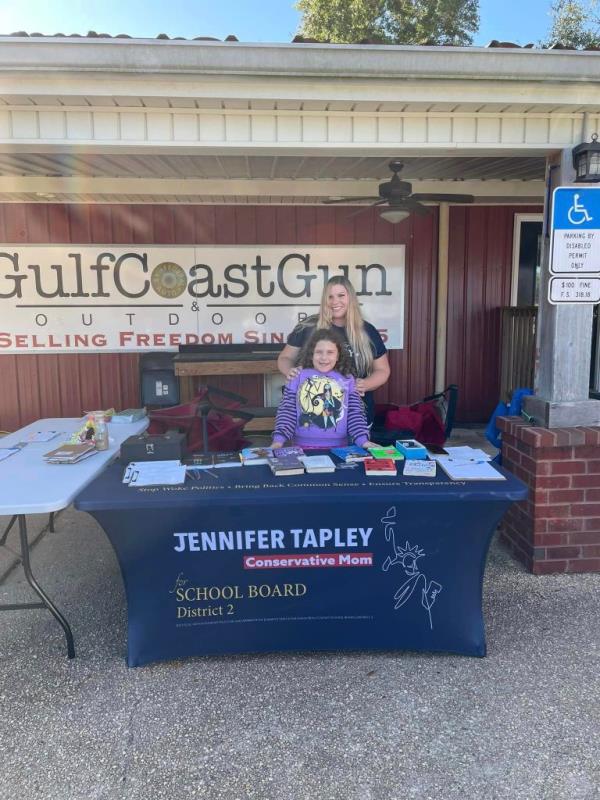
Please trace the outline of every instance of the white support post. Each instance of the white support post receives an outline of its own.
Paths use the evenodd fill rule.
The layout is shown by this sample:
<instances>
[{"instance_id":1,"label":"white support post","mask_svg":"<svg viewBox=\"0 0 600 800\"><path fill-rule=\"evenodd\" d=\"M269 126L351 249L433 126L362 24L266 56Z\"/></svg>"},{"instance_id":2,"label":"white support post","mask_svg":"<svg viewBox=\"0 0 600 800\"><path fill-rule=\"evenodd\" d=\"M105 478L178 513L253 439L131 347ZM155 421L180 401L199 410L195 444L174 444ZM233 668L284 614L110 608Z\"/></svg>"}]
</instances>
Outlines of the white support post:
<instances>
[{"instance_id":1,"label":"white support post","mask_svg":"<svg viewBox=\"0 0 600 800\"><path fill-rule=\"evenodd\" d=\"M438 259L437 278L436 311L436 339L435 362L435 393L442 392L446 385L447 310L448 296L448 271L449 249L449 204L443 201L439 207Z\"/></svg>"},{"instance_id":2,"label":"white support post","mask_svg":"<svg viewBox=\"0 0 600 800\"><path fill-rule=\"evenodd\" d=\"M535 424L550 428L600 425L600 401L589 399L593 305L553 305L548 302L548 288L550 273L550 227L552 195L554 188L575 183L571 150L567 149L548 159L546 171L547 190L544 213L543 251L538 318L535 377L534 381L535 395L524 399L525 411L534 418Z\"/></svg>"}]
</instances>

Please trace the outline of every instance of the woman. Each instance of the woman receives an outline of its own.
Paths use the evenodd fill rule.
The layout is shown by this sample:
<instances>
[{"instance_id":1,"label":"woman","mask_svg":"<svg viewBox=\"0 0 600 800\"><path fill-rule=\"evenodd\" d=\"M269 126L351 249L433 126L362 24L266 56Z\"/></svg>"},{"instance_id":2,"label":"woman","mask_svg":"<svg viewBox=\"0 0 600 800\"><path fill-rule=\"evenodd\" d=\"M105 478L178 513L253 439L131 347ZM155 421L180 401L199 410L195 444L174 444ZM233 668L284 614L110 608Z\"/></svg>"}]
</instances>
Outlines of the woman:
<instances>
[{"instance_id":1,"label":"woman","mask_svg":"<svg viewBox=\"0 0 600 800\"><path fill-rule=\"evenodd\" d=\"M363 319L354 288L348 279L342 276L336 276L329 280L323 290L319 314L310 317L298 324L290 334L286 345L279 355L277 364L280 371L288 380L296 377L300 371L297 365L300 353L315 329L333 327L340 333L345 342L347 351L353 362L357 377L356 386L359 393L364 396L368 423L372 422L374 408L373 391L387 382L390 374L390 368L386 349L382 339L375 327Z\"/></svg>"}]
</instances>

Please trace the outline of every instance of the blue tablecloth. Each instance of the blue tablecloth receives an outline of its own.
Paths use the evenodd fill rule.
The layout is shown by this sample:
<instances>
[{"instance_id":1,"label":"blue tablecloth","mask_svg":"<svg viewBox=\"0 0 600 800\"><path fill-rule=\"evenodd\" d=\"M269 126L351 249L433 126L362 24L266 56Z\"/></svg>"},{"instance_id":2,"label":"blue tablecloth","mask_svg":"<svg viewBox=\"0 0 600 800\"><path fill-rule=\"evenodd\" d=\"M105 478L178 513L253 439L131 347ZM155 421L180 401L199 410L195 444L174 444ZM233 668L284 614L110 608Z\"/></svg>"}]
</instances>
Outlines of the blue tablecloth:
<instances>
[{"instance_id":1,"label":"blue tablecloth","mask_svg":"<svg viewBox=\"0 0 600 800\"><path fill-rule=\"evenodd\" d=\"M102 525L116 553L124 578L128 608L128 663L132 667L156 660L195 655L299 649L409 649L446 651L479 656L486 654L481 599L486 554L493 532L511 502L525 498L527 487L507 472L504 481L451 482L446 478L367 478L361 469L275 479L266 466L224 468L178 487L131 488L121 483L123 468L115 464L79 494L75 506L92 514Z\"/></svg>"}]
</instances>

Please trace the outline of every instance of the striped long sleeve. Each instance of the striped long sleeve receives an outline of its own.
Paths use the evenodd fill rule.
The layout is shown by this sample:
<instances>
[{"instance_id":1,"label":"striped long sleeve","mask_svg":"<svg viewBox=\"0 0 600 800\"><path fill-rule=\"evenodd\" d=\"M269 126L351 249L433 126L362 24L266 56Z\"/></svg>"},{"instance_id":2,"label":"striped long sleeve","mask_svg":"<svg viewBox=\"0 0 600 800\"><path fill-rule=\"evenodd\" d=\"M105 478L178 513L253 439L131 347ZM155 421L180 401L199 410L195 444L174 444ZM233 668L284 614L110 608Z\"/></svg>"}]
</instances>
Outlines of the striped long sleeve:
<instances>
[{"instance_id":1,"label":"striped long sleeve","mask_svg":"<svg viewBox=\"0 0 600 800\"><path fill-rule=\"evenodd\" d=\"M283 443L294 438L297 423L296 414L296 393L287 386L285 386L283 396L277 411L275 428L273 436L273 441L279 442Z\"/></svg>"},{"instance_id":2,"label":"striped long sleeve","mask_svg":"<svg viewBox=\"0 0 600 800\"><path fill-rule=\"evenodd\" d=\"M369 431L366 419L364 405L362 400L355 388L349 392L348 401L348 418L347 431L353 442L360 446L368 440Z\"/></svg>"}]
</instances>

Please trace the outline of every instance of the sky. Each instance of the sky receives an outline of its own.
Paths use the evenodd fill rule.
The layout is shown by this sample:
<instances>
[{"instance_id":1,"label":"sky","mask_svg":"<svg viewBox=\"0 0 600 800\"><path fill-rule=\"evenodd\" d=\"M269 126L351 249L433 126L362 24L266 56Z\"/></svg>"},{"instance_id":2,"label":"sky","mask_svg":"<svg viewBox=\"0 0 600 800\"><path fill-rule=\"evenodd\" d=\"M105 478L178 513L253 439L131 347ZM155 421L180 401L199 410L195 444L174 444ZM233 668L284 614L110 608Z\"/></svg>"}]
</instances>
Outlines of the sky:
<instances>
[{"instance_id":1,"label":"sky","mask_svg":"<svg viewBox=\"0 0 600 800\"><path fill-rule=\"evenodd\" d=\"M207 36L223 39L231 33L244 42L290 42L296 33L300 17L290 0L106 0L98 3L81 0L0 0L0 35L21 31L53 34L58 32L86 34L89 30L113 35L125 33L138 37L155 37L160 33L188 38ZM474 45L485 45L492 39L523 44L530 42L538 43L547 33L550 22L548 13L552 0L480 0L480 30L474 39Z\"/></svg>"}]
</instances>

